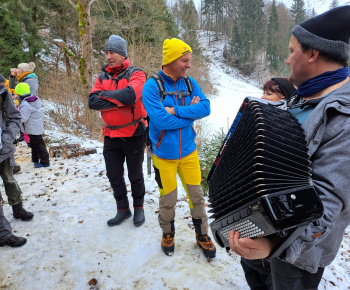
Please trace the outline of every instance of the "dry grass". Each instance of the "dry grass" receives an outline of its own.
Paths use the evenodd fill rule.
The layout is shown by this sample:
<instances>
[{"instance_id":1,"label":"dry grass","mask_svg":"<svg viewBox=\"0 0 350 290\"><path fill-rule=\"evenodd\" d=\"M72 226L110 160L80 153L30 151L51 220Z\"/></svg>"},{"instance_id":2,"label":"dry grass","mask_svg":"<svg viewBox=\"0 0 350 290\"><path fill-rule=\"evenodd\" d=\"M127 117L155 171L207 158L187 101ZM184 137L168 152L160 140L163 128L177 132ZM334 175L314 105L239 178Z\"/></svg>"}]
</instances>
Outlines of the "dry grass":
<instances>
[{"instance_id":1,"label":"dry grass","mask_svg":"<svg viewBox=\"0 0 350 290\"><path fill-rule=\"evenodd\" d=\"M76 71L70 78L64 73L58 73L49 72L43 76L39 77L40 81L39 94L41 98L51 101L55 104L49 111L50 121L58 125L66 132L76 134L86 133L87 130L93 139L100 139L102 132L103 122L98 112L90 110L88 107L88 94L82 85L82 83L79 75Z\"/></svg>"}]
</instances>

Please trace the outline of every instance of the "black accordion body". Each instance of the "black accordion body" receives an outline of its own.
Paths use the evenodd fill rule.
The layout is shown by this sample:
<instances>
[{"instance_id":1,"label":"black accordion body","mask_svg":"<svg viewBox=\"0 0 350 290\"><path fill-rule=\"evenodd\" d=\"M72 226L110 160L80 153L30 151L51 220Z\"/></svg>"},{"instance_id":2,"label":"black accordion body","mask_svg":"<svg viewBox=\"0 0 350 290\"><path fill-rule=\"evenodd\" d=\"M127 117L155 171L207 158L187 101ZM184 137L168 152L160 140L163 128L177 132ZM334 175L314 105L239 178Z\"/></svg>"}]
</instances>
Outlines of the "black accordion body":
<instances>
[{"instance_id":1,"label":"black accordion body","mask_svg":"<svg viewBox=\"0 0 350 290\"><path fill-rule=\"evenodd\" d=\"M284 248L289 244L310 222L314 222L323 215L323 206L312 184L311 173L311 163L309 159L308 150L303 129L296 119L290 113L275 106L270 102L248 96L244 101L231 128L224 141L208 176L210 211L214 220L210 225L214 237L218 244L224 247L229 247L228 235L231 230L239 231L241 237L248 237L252 238L276 234L280 235Z\"/></svg>"}]
</instances>

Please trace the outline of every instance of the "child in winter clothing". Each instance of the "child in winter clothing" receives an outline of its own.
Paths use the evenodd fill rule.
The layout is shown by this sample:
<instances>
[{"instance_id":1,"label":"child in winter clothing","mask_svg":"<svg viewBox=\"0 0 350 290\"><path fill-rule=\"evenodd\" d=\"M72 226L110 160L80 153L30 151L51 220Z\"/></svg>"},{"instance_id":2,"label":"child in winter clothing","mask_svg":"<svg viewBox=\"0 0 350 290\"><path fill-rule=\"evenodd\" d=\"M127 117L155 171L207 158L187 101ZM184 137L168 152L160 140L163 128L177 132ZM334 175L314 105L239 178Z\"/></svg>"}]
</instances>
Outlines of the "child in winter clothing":
<instances>
[{"instance_id":1,"label":"child in winter clothing","mask_svg":"<svg viewBox=\"0 0 350 290\"><path fill-rule=\"evenodd\" d=\"M30 139L32 152L32 161L37 168L42 167L50 167L49 155L44 142L42 135L44 130L43 127L43 115L41 107L41 102L37 96L30 94L30 86L26 83L19 83L15 88L16 93L20 99L20 105L19 107L22 119L21 122L21 129L23 132L28 134Z\"/></svg>"}]
</instances>

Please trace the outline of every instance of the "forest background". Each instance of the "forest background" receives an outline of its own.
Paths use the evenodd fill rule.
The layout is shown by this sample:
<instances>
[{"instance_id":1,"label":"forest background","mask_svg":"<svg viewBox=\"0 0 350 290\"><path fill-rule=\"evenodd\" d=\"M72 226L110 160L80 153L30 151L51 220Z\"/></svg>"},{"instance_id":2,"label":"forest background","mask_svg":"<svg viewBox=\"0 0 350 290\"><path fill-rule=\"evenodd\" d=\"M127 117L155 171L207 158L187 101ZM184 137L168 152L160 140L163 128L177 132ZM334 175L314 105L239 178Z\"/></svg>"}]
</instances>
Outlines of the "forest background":
<instances>
[{"instance_id":1,"label":"forest background","mask_svg":"<svg viewBox=\"0 0 350 290\"><path fill-rule=\"evenodd\" d=\"M89 135L93 138L101 140L103 123L97 112L89 110L87 97L98 74L105 63L104 46L110 34L121 35L128 42L128 56L133 64L143 69L149 77L159 70L162 60L162 44L165 39L175 37L182 39L192 47L194 57L189 75L195 78L207 95L213 95L211 80L207 67L208 63L201 51L207 49L201 45L198 35L199 30L208 32L209 44L224 39L225 45L222 53L227 65L238 69L245 76L260 86L272 76L289 76L288 67L284 64L289 52L288 45L293 26L317 14L314 9L306 8L304 0L293 0L289 8L284 4L276 1L252 0L201 0L198 11L193 0L168 1L164 0L0 0L0 73L8 78L11 67L16 67L19 63L32 61L36 63L36 73L40 80L39 97L55 102L57 106L49 113L52 120L70 133ZM199 122L196 127L200 137L197 141L202 157L203 181L225 132L212 132L211 137L203 137L201 126ZM331 0L329 9L339 6L339 0Z\"/></svg>"}]
</instances>

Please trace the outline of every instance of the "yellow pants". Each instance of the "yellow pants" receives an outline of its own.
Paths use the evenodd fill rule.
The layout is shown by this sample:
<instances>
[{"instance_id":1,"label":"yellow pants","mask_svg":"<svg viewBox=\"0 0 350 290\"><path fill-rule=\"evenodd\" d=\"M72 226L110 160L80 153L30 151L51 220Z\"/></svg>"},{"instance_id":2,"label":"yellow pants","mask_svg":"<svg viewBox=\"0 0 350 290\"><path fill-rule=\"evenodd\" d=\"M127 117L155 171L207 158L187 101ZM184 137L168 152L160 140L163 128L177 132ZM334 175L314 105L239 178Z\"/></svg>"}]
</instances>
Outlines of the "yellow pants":
<instances>
[{"instance_id":1,"label":"yellow pants","mask_svg":"<svg viewBox=\"0 0 350 290\"><path fill-rule=\"evenodd\" d=\"M201 174L197 150L182 159L172 160L168 160L159 158L154 155L152 157L153 165L155 169L155 177L160 191L159 210L159 223L164 233L175 232L174 220L175 216L175 207L177 200L177 185L176 174L178 174L186 191L195 230L198 235L207 234L208 230L208 217L207 217L204 205L205 201L203 195L203 191L200 185L201 179Z\"/></svg>"}]
</instances>

